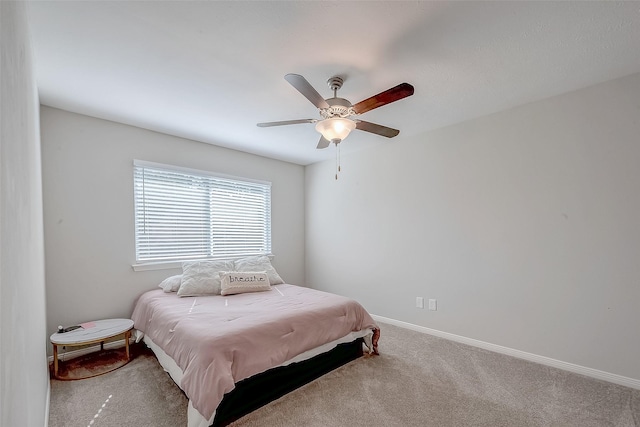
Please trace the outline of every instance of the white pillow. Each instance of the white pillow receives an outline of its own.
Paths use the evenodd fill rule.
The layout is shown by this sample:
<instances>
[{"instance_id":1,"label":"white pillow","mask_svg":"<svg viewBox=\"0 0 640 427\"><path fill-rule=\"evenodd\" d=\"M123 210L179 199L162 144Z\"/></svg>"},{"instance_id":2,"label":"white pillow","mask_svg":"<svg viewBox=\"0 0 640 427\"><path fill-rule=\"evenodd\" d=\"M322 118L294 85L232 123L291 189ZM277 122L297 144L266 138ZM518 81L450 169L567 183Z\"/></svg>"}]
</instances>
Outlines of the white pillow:
<instances>
[{"instance_id":1,"label":"white pillow","mask_svg":"<svg viewBox=\"0 0 640 427\"><path fill-rule=\"evenodd\" d=\"M163 291L168 293L171 292L177 292L181 284L182 275L174 275L163 280L159 285L159 287L163 289Z\"/></svg>"},{"instance_id":2,"label":"white pillow","mask_svg":"<svg viewBox=\"0 0 640 427\"><path fill-rule=\"evenodd\" d=\"M183 271L180 288L177 293L178 297L220 294L221 290L221 284L219 274L220 271L226 271L233 270L233 261L223 260L218 261L200 261L182 262Z\"/></svg>"},{"instance_id":3,"label":"white pillow","mask_svg":"<svg viewBox=\"0 0 640 427\"><path fill-rule=\"evenodd\" d=\"M248 272L265 271L269 278L270 285L275 285L284 283L283 279L280 277L267 256L254 256L240 259L234 261L235 271L242 272Z\"/></svg>"},{"instance_id":4,"label":"white pillow","mask_svg":"<svg viewBox=\"0 0 640 427\"><path fill-rule=\"evenodd\" d=\"M228 295L252 292L267 291L271 289L268 276L264 270L259 272L221 272L219 273L221 280L221 295Z\"/></svg>"}]
</instances>

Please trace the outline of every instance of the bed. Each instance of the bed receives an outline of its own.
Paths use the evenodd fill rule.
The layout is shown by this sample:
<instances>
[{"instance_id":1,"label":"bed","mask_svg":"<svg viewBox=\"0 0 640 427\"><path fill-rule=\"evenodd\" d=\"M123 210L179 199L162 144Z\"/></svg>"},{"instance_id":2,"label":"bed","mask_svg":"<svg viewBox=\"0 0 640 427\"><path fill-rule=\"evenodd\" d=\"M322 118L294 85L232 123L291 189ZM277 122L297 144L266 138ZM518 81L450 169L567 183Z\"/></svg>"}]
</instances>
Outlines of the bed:
<instances>
[{"instance_id":1,"label":"bed","mask_svg":"<svg viewBox=\"0 0 640 427\"><path fill-rule=\"evenodd\" d=\"M278 284L266 291L245 293L234 295L212 295L181 298L175 293L166 293L161 289L145 292L136 302L132 317L138 335L156 355L160 363L189 399L188 427L222 426L284 394L363 354L363 345L369 353L377 354L379 329L367 311L354 300L340 296L290 284Z\"/></svg>"}]
</instances>

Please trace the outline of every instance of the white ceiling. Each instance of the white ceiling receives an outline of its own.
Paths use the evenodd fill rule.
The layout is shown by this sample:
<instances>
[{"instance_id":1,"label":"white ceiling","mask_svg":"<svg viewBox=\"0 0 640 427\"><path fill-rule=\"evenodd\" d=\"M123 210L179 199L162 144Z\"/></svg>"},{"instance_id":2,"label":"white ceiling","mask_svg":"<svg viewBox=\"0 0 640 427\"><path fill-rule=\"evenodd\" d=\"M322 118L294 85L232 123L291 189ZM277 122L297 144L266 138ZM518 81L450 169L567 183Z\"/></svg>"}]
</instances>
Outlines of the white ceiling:
<instances>
[{"instance_id":1,"label":"white ceiling","mask_svg":"<svg viewBox=\"0 0 640 427\"><path fill-rule=\"evenodd\" d=\"M325 81L335 74L346 79L338 95L355 103L405 81L415 86L415 95L361 115L362 119L402 130L394 140L355 130L341 145L343 153L386 143L401 143L402 138L640 71L640 2L422 2L418 1L352 2L323 1L305 2L83 1L32 1L30 6L37 79L42 104L304 165L334 157L334 146L321 151L315 148L319 137L312 124L258 128L258 122L320 117L315 107L282 78L287 73L301 74L326 98L333 96Z\"/></svg>"}]
</instances>

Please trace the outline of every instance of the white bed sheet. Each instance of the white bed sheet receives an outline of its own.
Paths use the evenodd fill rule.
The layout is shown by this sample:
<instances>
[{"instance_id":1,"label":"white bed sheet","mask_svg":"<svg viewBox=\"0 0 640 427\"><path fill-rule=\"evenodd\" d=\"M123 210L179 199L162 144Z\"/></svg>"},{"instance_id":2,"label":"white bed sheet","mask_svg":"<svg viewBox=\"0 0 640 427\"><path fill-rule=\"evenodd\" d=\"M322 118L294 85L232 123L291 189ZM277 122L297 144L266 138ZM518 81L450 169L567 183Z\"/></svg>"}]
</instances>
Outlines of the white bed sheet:
<instances>
[{"instance_id":1,"label":"white bed sheet","mask_svg":"<svg viewBox=\"0 0 640 427\"><path fill-rule=\"evenodd\" d=\"M372 351L371 339L373 334L372 330L365 330L352 332L341 338L305 352L285 362L277 367L284 366L310 359L318 355L329 351L335 348L339 344L351 342L359 338L363 338L367 347ZM168 355L145 334L143 340L148 347L153 351L162 367L171 377L180 388L183 372L174 360ZM187 414L187 427L208 427L212 424L215 417L215 412L212 416L210 420L205 419L193 406L190 399ZM140 335L144 334L140 331L136 331L137 337L136 341L140 341Z\"/></svg>"}]
</instances>

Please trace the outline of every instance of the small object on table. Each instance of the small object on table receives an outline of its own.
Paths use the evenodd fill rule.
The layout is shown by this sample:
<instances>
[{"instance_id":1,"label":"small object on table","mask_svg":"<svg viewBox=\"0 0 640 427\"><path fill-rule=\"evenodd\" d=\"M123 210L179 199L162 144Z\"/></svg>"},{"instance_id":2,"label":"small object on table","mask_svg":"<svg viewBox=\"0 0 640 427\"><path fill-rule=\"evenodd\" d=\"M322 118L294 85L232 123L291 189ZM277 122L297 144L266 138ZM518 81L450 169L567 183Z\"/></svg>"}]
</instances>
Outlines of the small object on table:
<instances>
[{"instance_id":1,"label":"small object on table","mask_svg":"<svg viewBox=\"0 0 640 427\"><path fill-rule=\"evenodd\" d=\"M65 328L61 326L58 326L58 333L64 333L72 331L78 329L82 327L81 325L76 325L74 326L70 326Z\"/></svg>"}]
</instances>

